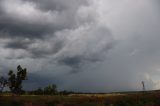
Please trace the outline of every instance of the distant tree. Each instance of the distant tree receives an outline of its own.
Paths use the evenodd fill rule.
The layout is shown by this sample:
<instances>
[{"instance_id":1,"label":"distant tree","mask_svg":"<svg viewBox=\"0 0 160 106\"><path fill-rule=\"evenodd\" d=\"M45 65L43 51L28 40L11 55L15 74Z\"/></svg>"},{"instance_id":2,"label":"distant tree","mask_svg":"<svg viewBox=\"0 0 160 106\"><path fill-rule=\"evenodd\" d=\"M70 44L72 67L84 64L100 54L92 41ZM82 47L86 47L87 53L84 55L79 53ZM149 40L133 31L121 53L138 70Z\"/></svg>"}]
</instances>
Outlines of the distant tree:
<instances>
[{"instance_id":1,"label":"distant tree","mask_svg":"<svg viewBox=\"0 0 160 106\"><path fill-rule=\"evenodd\" d=\"M11 92L15 92L16 80L16 75L14 74L12 70L10 70L8 74L9 78L8 79L9 87L11 91Z\"/></svg>"},{"instance_id":2,"label":"distant tree","mask_svg":"<svg viewBox=\"0 0 160 106\"><path fill-rule=\"evenodd\" d=\"M57 88L55 84L51 84L53 85L50 85L44 88L44 93L47 94L51 94L52 95L57 93Z\"/></svg>"},{"instance_id":3,"label":"distant tree","mask_svg":"<svg viewBox=\"0 0 160 106\"><path fill-rule=\"evenodd\" d=\"M7 85L7 79L3 78L5 77L0 77L0 92L2 92L5 86L6 88Z\"/></svg>"},{"instance_id":4,"label":"distant tree","mask_svg":"<svg viewBox=\"0 0 160 106\"><path fill-rule=\"evenodd\" d=\"M17 67L17 72L15 75L14 72L11 70L9 71L8 76L9 76L8 81L9 87L12 93L16 93L17 94L22 92L22 81L26 79L27 71L27 69L25 68L23 69L19 64Z\"/></svg>"},{"instance_id":5,"label":"distant tree","mask_svg":"<svg viewBox=\"0 0 160 106\"><path fill-rule=\"evenodd\" d=\"M74 94L74 92L73 91L69 91L63 90L64 91L60 91L59 94L65 95Z\"/></svg>"},{"instance_id":6,"label":"distant tree","mask_svg":"<svg viewBox=\"0 0 160 106\"><path fill-rule=\"evenodd\" d=\"M40 95L44 94L44 92L42 88L39 88L33 92L35 93L33 94Z\"/></svg>"}]
</instances>

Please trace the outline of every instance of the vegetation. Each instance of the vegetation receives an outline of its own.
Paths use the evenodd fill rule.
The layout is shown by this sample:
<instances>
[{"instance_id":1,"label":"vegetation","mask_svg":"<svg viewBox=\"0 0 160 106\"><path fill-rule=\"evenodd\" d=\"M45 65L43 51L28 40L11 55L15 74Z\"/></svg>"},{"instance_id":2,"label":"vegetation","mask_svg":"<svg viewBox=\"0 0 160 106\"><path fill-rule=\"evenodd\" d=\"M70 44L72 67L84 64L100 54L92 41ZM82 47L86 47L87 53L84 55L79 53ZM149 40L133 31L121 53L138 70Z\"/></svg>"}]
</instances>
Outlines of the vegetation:
<instances>
[{"instance_id":1,"label":"vegetation","mask_svg":"<svg viewBox=\"0 0 160 106\"><path fill-rule=\"evenodd\" d=\"M5 87L9 87L10 91L10 93L15 94L23 94L38 95L55 95L59 94L66 95L71 93L73 92L63 91L58 92L57 90L57 86L54 84L48 85L47 87L41 88L36 89L38 90L26 91L22 90L23 86L22 84L24 79L25 80L26 80L27 74L27 70L26 68L22 68L21 65L18 65L17 68L17 70L15 74L14 71L10 70L8 73L8 78L4 78L2 75L0 78L0 92L2 92Z\"/></svg>"},{"instance_id":2,"label":"vegetation","mask_svg":"<svg viewBox=\"0 0 160 106\"><path fill-rule=\"evenodd\" d=\"M9 71L8 76L9 76L8 80L8 84L10 89L12 93L14 93L18 94L22 92L22 81L26 79L27 71L27 69L25 68L23 69L20 65L18 66L17 67L17 74L13 74L15 73L11 70Z\"/></svg>"},{"instance_id":3,"label":"vegetation","mask_svg":"<svg viewBox=\"0 0 160 106\"><path fill-rule=\"evenodd\" d=\"M28 94L37 95L54 95L58 94L57 88L55 84L51 84L53 85L50 85L44 88L39 88L36 90L35 90L28 92Z\"/></svg>"},{"instance_id":4,"label":"vegetation","mask_svg":"<svg viewBox=\"0 0 160 106\"><path fill-rule=\"evenodd\" d=\"M3 77L0 77L0 92L2 92L4 88L5 87L6 87L8 82L6 81L8 80Z\"/></svg>"},{"instance_id":5,"label":"vegetation","mask_svg":"<svg viewBox=\"0 0 160 106\"><path fill-rule=\"evenodd\" d=\"M54 96L46 95L18 95L13 98L11 97L13 96L0 96L0 106L160 106L160 100L159 102L160 95L160 91L152 91L150 92L145 93L147 94L143 94L143 92L138 92L130 93L132 92L126 93L119 93L101 94L78 94L60 95L52 95Z\"/></svg>"},{"instance_id":6,"label":"vegetation","mask_svg":"<svg viewBox=\"0 0 160 106\"><path fill-rule=\"evenodd\" d=\"M53 85L50 85L44 88L44 93L49 95L53 95L57 93L57 89L56 85L52 84Z\"/></svg>"},{"instance_id":7,"label":"vegetation","mask_svg":"<svg viewBox=\"0 0 160 106\"><path fill-rule=\"evenodd\" d=\"M49 85L43 88L38 88L37 90L27 91L22 90L23 86L23 81L26 80L27 74L27 69L23 68L19 65L18 67L17 65L17 70L16 74L11 69L8 74L8 78L6 78L2 76L0 78L0 92L1 90L0 97L0 106L160 106L160 100L159 102L160 95L160 91L152 91L148 92L144 90L143 92L132 92L118 93L98 94L90 94L80 93L70 92L65 90L63 91L59 91L57 90L57 86L54 84ZM2 90L6 87L10 87L10 91L4 91ZM144 89L144 83L142 83ZM15 94L17 95L12 95Z\"/></svg>"}]
</instances>

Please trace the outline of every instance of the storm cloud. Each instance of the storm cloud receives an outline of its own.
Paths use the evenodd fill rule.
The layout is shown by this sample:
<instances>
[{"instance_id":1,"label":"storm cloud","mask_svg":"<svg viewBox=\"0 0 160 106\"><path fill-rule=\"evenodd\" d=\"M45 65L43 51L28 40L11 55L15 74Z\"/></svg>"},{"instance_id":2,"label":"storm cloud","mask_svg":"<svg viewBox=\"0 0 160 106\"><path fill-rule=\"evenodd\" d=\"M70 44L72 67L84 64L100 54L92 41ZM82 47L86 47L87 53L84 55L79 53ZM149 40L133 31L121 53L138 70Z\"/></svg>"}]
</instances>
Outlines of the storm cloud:
<instances>
[{"instance_id":1,"label":"storm cloud","mask_svg":"<svg viewBox=\"0 0 160 106\"><path fill-rule=\"evenodd\" d=\"M160 16L159 12L160 6L157 0L119 0L121 1L113 0L0 0L0 67L0 71L2 75L6 74L9 69L14 69L19 64L28 69L30 79L25 84L35 87L46 85L49 83L56 83L60 89L64 89L78 91L98 92L113 91L141 90L141 81L145 81L146 86L148 90L155 89L159 89L160 85L160 78L158 78L159 71L160 57L159 37L160 31L159 29L160 25ZM42 84L38 83L42 81Z\"/></svg>"}]
</instances>

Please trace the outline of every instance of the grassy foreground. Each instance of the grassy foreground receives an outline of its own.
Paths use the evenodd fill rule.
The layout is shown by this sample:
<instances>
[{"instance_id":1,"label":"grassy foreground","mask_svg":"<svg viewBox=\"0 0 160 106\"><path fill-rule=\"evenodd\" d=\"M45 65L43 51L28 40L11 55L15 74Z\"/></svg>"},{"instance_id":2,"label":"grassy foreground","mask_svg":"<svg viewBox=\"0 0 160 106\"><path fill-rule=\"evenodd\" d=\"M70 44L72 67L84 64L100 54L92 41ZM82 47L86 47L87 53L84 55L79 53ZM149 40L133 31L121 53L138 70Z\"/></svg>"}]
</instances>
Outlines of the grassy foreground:
<instances>
[{"instance_id":1,"label":"grassy foreground","mask_svg":"<svg viewBox=\"0 0 160 106\"><path fill-rule=\"evenodd\" d=\"M0 106L160 106L160 91L151 91L149 92L144 92L146 93L138 92L119 93L101 94L79 94L61 95L50 96L38 95L40 96L32 95L23 95L19 96L3 95L0 96Z\"/></svg>"}]
</instances>

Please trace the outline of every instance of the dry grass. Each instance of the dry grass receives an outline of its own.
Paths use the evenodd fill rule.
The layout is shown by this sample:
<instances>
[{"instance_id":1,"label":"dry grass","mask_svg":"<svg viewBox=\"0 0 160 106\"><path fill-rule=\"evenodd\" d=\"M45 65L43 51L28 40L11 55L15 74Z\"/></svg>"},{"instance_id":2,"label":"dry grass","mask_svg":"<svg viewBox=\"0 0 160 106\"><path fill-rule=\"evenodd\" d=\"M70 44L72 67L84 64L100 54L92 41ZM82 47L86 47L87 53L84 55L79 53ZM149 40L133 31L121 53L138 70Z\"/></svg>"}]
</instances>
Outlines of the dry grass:
<instances>
[{"instance_id":1,"label":"dry grass","mask_svg":"<svg viewBox=\"0 0 160 106\"><path fill-rule=\"evenodd\" d=\"M106 97L119 96L123 96L128 94L118 93L108 93L100 94L96 93L98 94L70 94L69 96L73 97L77 96L88 97Z\"/></svg>"},{"instance_id":2,"label":"dry grass","mask_svg":"<svg viewBox=\"0 0 160 106\"><path fill-rule=\"evenodd\" d=\"M160 92L156 91L158 92L149 92L144 94L139 92L140 93L121 93L95 94L72 94L64 96L64 95L47 96L39 95L41 96L31 95L12 96L10 95L1 95L0 98L0 106L12 106L14 105L12 104L17 104L13 106L159 106L160 106L160 100L159 102L160 96Z\"/></svg>"}]
</instances>

